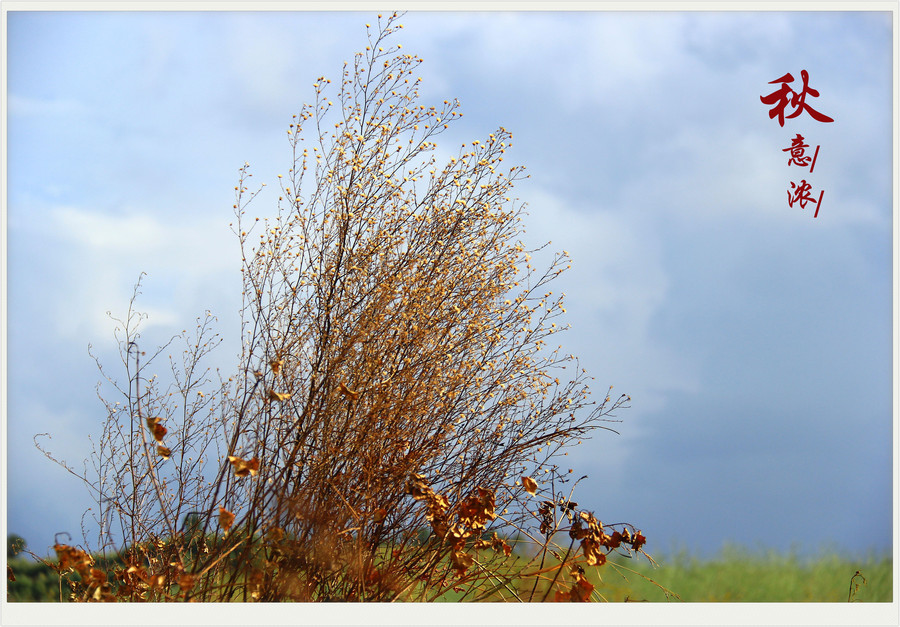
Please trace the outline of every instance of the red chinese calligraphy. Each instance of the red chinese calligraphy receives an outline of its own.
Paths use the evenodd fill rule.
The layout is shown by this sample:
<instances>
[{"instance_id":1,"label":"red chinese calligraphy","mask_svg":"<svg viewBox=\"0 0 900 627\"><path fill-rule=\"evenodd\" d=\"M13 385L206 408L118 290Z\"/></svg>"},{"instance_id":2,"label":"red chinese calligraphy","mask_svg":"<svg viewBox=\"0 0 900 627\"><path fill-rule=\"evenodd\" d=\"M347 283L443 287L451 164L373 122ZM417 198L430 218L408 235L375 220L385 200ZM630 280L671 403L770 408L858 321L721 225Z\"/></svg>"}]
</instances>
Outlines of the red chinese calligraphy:
<instances>
[{"instance_id":1,"label":"red chinese calligraphy","mask_svg":"<svg viewBox=\"0 0 900 627\"><path fill-rule=\"evenodd\" d=\"M792 140L792 145L788 148L782 149L782 151L790 153L788 165L798 165L802 167L809 167L810 174L813 172L820 147L818 144L812 157L805 155L805 149L810 147L804 143L804 137L798 133Z\"/></svg>"},{"instance_id":2,"label":"red chinese calligraphy","mask_svg":"<svg viewBox=\"0 0 900 627\"><path fill-rule=\"evenodd\" d=\"M766 96L760 96L761 102L768 105L774 105L769 112L770 119L777 117L780 125L784 126L784 118L796 118L805 110L814 119L820 122L833 122L833 119L813 109L806 101L806 96L819 97L819 92L808 85L809 75L806 70L801 70L802 90L798 93L787 85L795 80L791 73L787 73L781 77L770 82L769 84L781 83L781 88ZM789 104L795 110L785 117L785 110Z\"/></svg>"},{"instance_id":3,"label":"red chinese calligraphy","mask_svg":"<svg viewBox=\"0 0 900 627\"><path fill-rule=\"evenodd\" d=\"M794 191L787 190L789 207L793 207L795 203L799 204L801 209L805 209L807 203L811 203L816 204L815 218L818 214L824 194L824 189L820 192L818 200L814 200L811 195L812 186L804 179L798 184L790 182L790 186Z\"/></svg>"}]
</instances>

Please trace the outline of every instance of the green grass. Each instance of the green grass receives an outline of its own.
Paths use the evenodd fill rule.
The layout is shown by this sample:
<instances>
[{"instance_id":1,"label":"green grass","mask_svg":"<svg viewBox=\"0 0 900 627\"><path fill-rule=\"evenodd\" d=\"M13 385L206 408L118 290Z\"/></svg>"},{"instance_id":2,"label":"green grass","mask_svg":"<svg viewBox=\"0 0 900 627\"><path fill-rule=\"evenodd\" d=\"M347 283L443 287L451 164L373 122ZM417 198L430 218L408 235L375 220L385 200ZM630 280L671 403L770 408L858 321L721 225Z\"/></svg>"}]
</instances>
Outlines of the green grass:
<instances>
[{"instance_id":1,"label":"green grass","mask_svg":"<svg viewBox=\"0 0 900 627\"><path fill-rule=\"evenodd\" d=\"M69 587L64 580L60 588L60 577L53 569L41 563L19 557L9 559L8 564L13 571L16 581L7 581L8 602L28 602L61 601L68 601Z\"/></svg>"},{"instance_id":2,"label":"green grass","mask_svg":"<svg viewBox=\"0 0 900 627\"><path fill-rule=\"evenodd\" d=\"M888 555L871 555L859 558L848 557L832 552L823 552L813 558L802 558L795 553L755 552L732 547L709 559L701 559L682 551L667 555L653 555L660 567L654 568L645 558L617 559L600 568L601 583L593 573L588 575L597 587L596 591L609 601L692 602L826 602L847 603L852 585L859 584L851 596L854 602L892 602L893 574L892 558ZM59 601L59 576L46 566L19 558L9 560L18 581L8 583L9 601ZM461 596L450 592L440 600L452 601ZM63 598L67 601L68 587L63 583ZM858 570L866 581L853 577ZM659 586L675 593L668 596Z\"/></svg>"},{"instance_id":3,"label":"green grass","mask_svg":"<svg viewBox=\"0 0 900 627\"><path fill-rule=\"evenodd\" d=\"M682 551L670 555L654 556L660 567L654 568L644 559L617 559L618 571L610 563L601 570L603 581L597 589L608 601L697 602L847 602L853 588L852 600L856 602L892 602L893 567L890 555L871 555L860 558L847 557L831 552L823 552L812 558L803 558L794 553L757 553L729 546L712 559L700 559ZM678 596L669 596L657 586L667 589ZM651 578L658 586L640 576ZM853 577L858 570L863 577Z\"/></svg>"}]
</instances>

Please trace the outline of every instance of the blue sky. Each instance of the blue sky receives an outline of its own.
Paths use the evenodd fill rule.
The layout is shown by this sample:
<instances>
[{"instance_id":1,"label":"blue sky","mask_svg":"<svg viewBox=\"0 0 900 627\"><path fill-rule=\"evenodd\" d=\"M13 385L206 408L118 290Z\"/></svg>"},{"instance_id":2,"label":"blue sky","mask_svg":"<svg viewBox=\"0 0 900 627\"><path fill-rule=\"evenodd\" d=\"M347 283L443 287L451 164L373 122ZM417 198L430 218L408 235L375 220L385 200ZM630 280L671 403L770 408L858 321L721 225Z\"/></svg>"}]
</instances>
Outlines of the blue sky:
<instances>
[{"instance_id":1,"label":"blue sky","mask_svg":"<svg viewBox=\"0 0 900 627\"><path fill-rule=\"evenodd\" d=\"M707 554L732 541L753 548L861 551L892 548L892 37L890 13L575 12L409 12L396 42L422 58L423 105L459 97L465 117L437 141L445 154L504 125L515 135L507 160L525 165L531 177L516 187L528 206L526 242L569 251L574 268L560 279L572 328L563 338L565 349L578 355L603 395L608 385L632 397L631 408L620 413L619 436L603 432L574 453L578 471L588 474L577 499L606 522L629 521L643 529L651 554L683 547ZM239 166L249 161L258 182L272 181L291 166L285 129L321 74L338 79L343 62L365 45L365 23L375 21L374 13L121 13L9 12L8 17L7 152L7 531L21 534L40 553L64 530L80 540L81 514L92 503L85 487L34 449L33 435L50 432L49 449L79 468L104 417L95 389L100 377L86 347L114 367L116 351L107 311L122 315L138 275L147 272L139 307L150 314L144 341L159 344L209 309L220 318L222 367L232 367L240 289L238 248L228 228ZM779 125L759 98L778 87L768 82L805 69L820 96L807 102L836 121L827 125L804 115ZM784 149L798 132L820 149L814 174L789 165ZM789 184L805 177L824 195L819 216L786 202ZM274 209L265 194L254 205L261 214Z\"/></svg>"}]
</instances>

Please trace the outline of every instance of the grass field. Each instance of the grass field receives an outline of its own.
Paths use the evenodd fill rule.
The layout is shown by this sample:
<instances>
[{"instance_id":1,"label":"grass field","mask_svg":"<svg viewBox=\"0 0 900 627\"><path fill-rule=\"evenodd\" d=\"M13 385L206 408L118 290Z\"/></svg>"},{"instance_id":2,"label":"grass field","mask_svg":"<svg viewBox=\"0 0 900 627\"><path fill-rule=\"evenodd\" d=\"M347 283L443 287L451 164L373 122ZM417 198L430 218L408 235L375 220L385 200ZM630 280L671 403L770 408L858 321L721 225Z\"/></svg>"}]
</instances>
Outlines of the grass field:
<instances>
[{"instance_id":1,"label":"grass field","mask_svg":"<svg viewBox=\"0 0 900 627\"><path fill-rule=\"evenodd\" d=\"M727 548L713 558L700 559L685 552L653 556L660 565L655 568L645 559L618 559L601 568L602 582L592 573L588 577L596 586L596 591L610 602L827 602L846 603L850 599L855 602L892 602L893 574L892 561L890 555L872 555L857 559L824 552L812 558L804 558L792 553L756 553L738 548ZM58 601L60 596L58 576L42 565L15 557L9 561L16 573L17 581L8 583L9 601ZM441 600L453 601L455 595L447 594ZM862 576L853 577L858 570ZM659 586L670 591L668 595Z\"/></svg>"},{"instance_id":2,"label":"grass field","mask_svg":"<svg viewBox=\"0 0 900 627\"><path fill-rule=\"evenodd\" d=\"M654 556L660 566L655 568L644 559L618 559L619 569L604 567L603 580L596 589L609 601L691 602L845 602L892 602L893 568L891 555L872 555L857 559L824 552L808 559L793 553L756 553L731 546L712 558L701 560L684 552ZM669 590L677 596L668 595L655 584ZM641 575L648 577L656 583L645 580ZM854 577L858 570L861 576Z\"/></svg>"}]
</instances>

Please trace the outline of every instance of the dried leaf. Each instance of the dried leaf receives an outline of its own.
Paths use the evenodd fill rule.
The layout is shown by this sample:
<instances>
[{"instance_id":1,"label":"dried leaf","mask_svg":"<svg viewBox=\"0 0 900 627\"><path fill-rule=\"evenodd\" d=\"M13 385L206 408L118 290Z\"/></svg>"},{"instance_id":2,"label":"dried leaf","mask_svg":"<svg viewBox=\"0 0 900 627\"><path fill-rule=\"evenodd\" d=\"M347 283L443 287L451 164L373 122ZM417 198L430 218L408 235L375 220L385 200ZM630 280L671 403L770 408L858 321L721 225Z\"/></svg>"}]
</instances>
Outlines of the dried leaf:
<instances>
[{"instance_id":1,"label":"dried leaf","mask_svg":"<svg viewBox=\"0 0 900 627\"><path fill-rule=\"evenodd\" d=\"M545 535L549 535L553 532L554 520L553 511L554 507L554 503L550 501L543 501L537 512L541 519L540 532Z\"/></svg>"},{"instance_id":2,"label":"dried leaf","mask_svg":"<svg viewBox=\"0 0 900 627\"><path fill-rule=\"evenodd\" d=\"M472 544L472 548L476 550L481 550L486 549L491 547L491 542L486 539L479 539Z\"/></svg>"},{"instance_id":3,"label":"dried leaf","mask_svg":"<svg viewBox=\"0 0 900 627\"><path fill-rule=\"evenodd\" d=\"M285 363L283 359L279 360L274 359L269 362L270 366L274 375L278 375L280 372L284 364Z\"/></svg>"},{"instance_id":4,"label":"dried leaf","mask_svg":"<svg viewBox=\"0 0 900 627\"><path fill-rule=\"evenodd\" d=\"M590 601L591 594L594 590L594 586L584 575L580 570L576 569L570 572L575 579L575 583L569 592L569 601L586 602Z\"/></svg>"},{"instance_id":5,"label":"dried leaf","mask_svg":"<svg viewBox=\"0 0 900 627\"><path fill-rule=\"evenodd\" d=\"M569 535L572 539L576 540L580 540L584 538L589 534L589 530L582 525L581 520L576 519L571 526L569 530Z\"/></svg>"},{"instance_id":6,"label":"dried leaf","mask_svg":"<svg viewBox=\"0 0 900 627\"><path fill-rule=\"evenodd\" d=\"M158 442L162 442L168 430L164 426L160 424L155 424L152 429L153 429L153 433L154 439Z\"/></svg>"},{"instance_id":7,"label":"dried leaf","mask_svg":"<svg viewBox=\"0 0 900 627\"><path fill-rule=\"evenodd\" d=\"M559 509L567 513L571 519L571 515L576 509L579 503L572 501L562 501L562 499L559 503Z\"/></svg>"},{"instance_id":8,"label":"dried leaf","mask_svg":"<svg viewBox=\"0 0 900 627\"><path fill-rule=\"evenodd\" d=\"M266 535L267 539L271 542L276 543L280 542L284 537L284 530L278 527L272 527L267 531Z\"/></svg>"},{"instance_id":9,"label":"dried leaf","mask_svg":"<svg viewBox=\"0 0 900 627\"><path fill-rule=\"evenodd\" d=\"M423 475L417 474L413 474L408 481L406 489L408 494L409 494L416 500L424 499L433 493L433 491L428 484L427 480Z\"/></svg>"},{"instance_id":10,"label":"dried leaf","mask_svg":"<svg viewBox=\"0 0 900 627\"><path fill-rule=\"evenodd\" d=\"M522 476L521 478L523 486L526 491L533 496L535 495L538 487L537 483L531 478L526 476Z\"/></svg>"},{"instance_id":11,"label":"dried leaf","mask_svg":"<svg viewBox=\"0 0 900 627\"><path fill-rule=\"evenodd\" d=\"M290 398L292 394L286 393L280 393L270 389L268 392L268 399L276 401L284 401Z\"/></svg>"},{"instance_id":12,"label":"dried leaf","mask_svg":"<svg viewBox=\"0 0 900 627\"><path fill-rule=\"evenodd\" d=\"M89 576L89 570L93 563L92 558L85 552L79 549L66 545L60 545L58 544L53 547L58 557L60 569L63 570L73 569L83 577Z\"/></svg>"},{"instance_id":13,"label":"dried leaf","mask_svg":"<svg viewBox=\"0 0 900 627\"><path fill-rule=\"evenodd\" d=\"M91 568L85 581L86 585L101 585L107 582L107 576L105 572L99 569Z\"/></svg>"},{"instance_id":14,"label":"dried leaf","mask_svg":"<svg viewBox=\"0 0 900 627\"><path fill-rule=\"evenodd\" d=\"M614 549L619 547L623 539L623 537L621 533L615 530L611 536L604 534L603 541L604 546L610 549Z\"/></svg>"},{"instance_id":15,"label":"dried leaf","mask_svg":"<svg viewBox=\"0 0 900 627\"><path fill-rule=\"evenodd\" d=\"M190 574L185 573L181 573L176 576L176 584L180 587L182 591L190 590L194 586L195 582L195 576Z\"/></svg>"},{"instance_id":16,"label":"dried leaf","mask_svg":"<svg viewBox=\"0 0 900 627\"><path fill-rule=\"evenodd\" d=\"M223 507L219 507L219 523L223 530L227 532L231 527L235 519L235 515L231 512L227 510Z\"/></svg>"},{"instance_id":17,"label":"dried leaf","mask_svg":"<svg viewBox=\"0 0 900 627\"><path fill-rule=\"evenodd\" d=\"M573 589L573 593L577 590L580 594L582 601L589 601L591 593L594 591L595 587L583 574L579 573L576 576L576 585Z\"/></svg>"},{"instance_id":18,"label":"dried leaf","mask_svg":"<svg viewBox=\"0 0 900 627\"><path fill-rule=\"evenodd\" d=\"M498 551L502 551L506 557L510 556L512 552L512 548L502 539L498 539L493 542L494 550Z\"/></svg>"},{"instance_id":19,"label":"dried leaf","mask_svg":"<svg viewBox=\"0 0 900 627\"><path fill-rule=\"evenodd\" d=\"M461 551L454 551L450 556L452 564L459 575L464 574L467 569L475 563L474 557Z\"/></svg>"},{"instance_id":20,"label":"dried leaf","mask_svg":"<svg viewBox=\"0 0 900 627\"><path fill-rule=\"evenodd\" d=\"M632 540L632 548L637 551L641 549L641 547L646 543L646 539L641 533L639 529L638 531L634 536Z\"/></svg>"},{"instance_id":21,"label":"dried leaf","mask_svg":"<svg viewBox=\"0 0 900 627\"><path fill-rule=\"evenodd\" d=\"M600 542L592 536L584 538L581 542L581 545L587 564L593 566L602 566L607 560L605 553L602 552Z\"/></svg>"},{"instance_id":22,"label":"dried leaf","mask_svg":"<svg viewBox=\"0 0 900 627\"><path fill-rule=\"evenodd\" d=\"M342 393L347 396L352 400L357 400L359 396L359 391L354 391L348 388L343 381L339 383L339 388Z\"/></svg>"},{"instance_id":23,"label":"dried leaf","mask_svg":"<svg viewBox=\"0 0 900 627\"><path fill-rule=\"evenodd\" d=\"M483 529L488 521L494 520L497 516L494 511L495 507L495 501L493 492L477 486L476 493L471 495L460 503L458 515L460 523L465 527L472 530L476 530Z\"/></svg>"},{"instance_id":24,"label":"dried leaf","mask_svg":"<svg viewBox=\"0 0 900 627\"><path fill-rule=\"evenodd\" d=\"M259 463L257 456L248 461L236 456L229 456L228 459L233 466L235 471L235 476L242 477L249 475L254 476L258 475Z\"/></svg>"},{"instance_id":25,"label":"dried leaf","mask_svg":"<svg viewBox=\"0 0 900 627\"><path fill-rule=\"evenodd\" d=\"M157 454L165 459L170 459L172 453L170 449L164 446L157 446Z\"/></svg>"}]
</instances>

